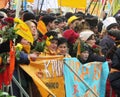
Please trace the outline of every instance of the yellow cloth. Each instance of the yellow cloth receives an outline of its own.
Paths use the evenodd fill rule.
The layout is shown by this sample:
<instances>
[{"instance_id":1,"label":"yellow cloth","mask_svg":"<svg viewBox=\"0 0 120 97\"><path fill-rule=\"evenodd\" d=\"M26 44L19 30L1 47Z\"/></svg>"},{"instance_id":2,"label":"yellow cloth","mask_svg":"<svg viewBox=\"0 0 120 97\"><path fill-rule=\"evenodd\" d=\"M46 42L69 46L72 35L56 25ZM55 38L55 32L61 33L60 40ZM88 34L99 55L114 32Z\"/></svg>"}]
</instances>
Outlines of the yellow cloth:
<instances>
[{"instance_id":1,"label":"yellow cloth","mask_svg":"<svg viewBox=\"0 0 120 97\"><path fill-rule=\"evenodd\" d=\"M28 27L26 23L25 23L21 20L18 18L14 18L14 22L17 23L15 27L16 31L17 29L16 34L18 34L19 35L28 41L33 44L34 39L32 35L32 32L31 32L29 27Z\"/></svg>"},{"instance_id":2,"label":"yellow cloth","mask_svg":"<svg viewBox=\"0 0 120 97\"><path fill-rule=\"evenodd\" d=\"M33 3L35 1L33 0L27 0L27 2Z\"/></svg>"},{"instance_id":3,"label":"yellow cloth","mask_svg":"<svg viewBox=\"0 0 120 97\"><path fill-rule=\"evenodd\" d=\"M32 46L23 44L23 51L24 51L29 54L31 49L31 47Z\"/></svg>"},{"instance_id":4,"label":"yellow cloth","mask_svg":"<svg viewBox=\"0 0 120 97\"><path fill-rule=\"evenodd\" d=\"M57 55L57 51L54 51L50 50L46 47L45 46L44 52L41 53L41 55L46 56L51 55L49 56L53 55L51 56L56 55Z\"/></svg>"},{"instance_id":5,"label":"yellow cloth","mask_svg":"<svg viewBox=\"0 0 120 97\"><path fill-rule=\"evenodd\" d=\"M62 67L63 69L63 56L55 55L57 56L39 56L39 58L34 62L30 61L32 62L28 65L20 65L20 66L24 71L28 73L29 76L31 76L42 96L43 97L48 97L49 94L51 94L57 97L65 97L64 81ZM42 75L40 75L38 77L38 73Z\"/></svg>"},{"instance_id":6,"label":"yellow cloth","mask_svg":"<svg viewBox=\"0 0 120 97\"><path fill-rule=\"evenodd\" d=\"M0 57L0 66L2 62L2 57Z\"/></svg>"},{"instance_id":7,"label":"yellow cloth","mask_svg":"<svg viewBox=\"0 0 120 97\"><path fill-rule=\"evenodd\" d=\"M78 42L77 49L77 53L76 57L78 57L80 55L81 51L81 45L79 40Z\"/></svg>"},{"instance_id":8,"label":"yellow cloth","mask_svg":"<svg viewBox=\"0 0 120 97\"><path fill-rule=\"evenodd\" d=\"M86 6L86 0L58 0L58 5L61 6L75 8L84 8L85 10Z\"/></svg>"},{"instance_id":9,"label":"yellow cloth","mask_svg":"<svg viewBox=\"0 0 120 97\"><path fill-rule=\"evenodd\" d=\"M79 17L73 16L71 16L68 20L68 25L69 25L74 21L78 19L79 19Z\"/></svg>"}]
</instances>

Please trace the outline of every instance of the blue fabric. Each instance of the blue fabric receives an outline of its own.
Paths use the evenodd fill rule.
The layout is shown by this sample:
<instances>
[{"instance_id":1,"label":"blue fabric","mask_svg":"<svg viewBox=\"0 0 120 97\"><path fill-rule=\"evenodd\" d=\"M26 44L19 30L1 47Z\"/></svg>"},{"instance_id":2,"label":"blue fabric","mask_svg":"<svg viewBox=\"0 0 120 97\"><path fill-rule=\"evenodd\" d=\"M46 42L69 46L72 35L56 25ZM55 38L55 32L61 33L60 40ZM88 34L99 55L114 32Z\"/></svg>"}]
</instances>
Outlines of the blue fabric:
<instances>
[{"instance_id":1,"label":"blue fabric","mask_svg":"<svg viewBox=\"0 0 120 97\"><path fill-rule=\"evenodd\" d=\"M107 62L101 63L103 62L93 62L85 64L81 64L77 58L65 58L64 61L65 62L63 70L64 74L65 81L66 97L92 97L95 95L90 91L89 86L90 88L96 92L99 97L105 97L105 90L106 82L108 75L109 71L108 64ZM75 74L73 72L73 71L79 76L82 81L78 79L76 81ZM89 87L88 88L83 82L84 81ZM70 67L70 68L67 66L68 64ZM69 69L72 68L72 70Z\"/></svg>"},{"instance_id":2,"label":"blue fabric","mask_svg":"<svg viewBox=\"0 0 120 97\"><path fill-rule=\"evenodd\" d=\"M28 58L28 54L27 54L22 51L20 53L20 60L16 60L17 64L29 64L30 62Z\"/></svg>"}]
</instances>

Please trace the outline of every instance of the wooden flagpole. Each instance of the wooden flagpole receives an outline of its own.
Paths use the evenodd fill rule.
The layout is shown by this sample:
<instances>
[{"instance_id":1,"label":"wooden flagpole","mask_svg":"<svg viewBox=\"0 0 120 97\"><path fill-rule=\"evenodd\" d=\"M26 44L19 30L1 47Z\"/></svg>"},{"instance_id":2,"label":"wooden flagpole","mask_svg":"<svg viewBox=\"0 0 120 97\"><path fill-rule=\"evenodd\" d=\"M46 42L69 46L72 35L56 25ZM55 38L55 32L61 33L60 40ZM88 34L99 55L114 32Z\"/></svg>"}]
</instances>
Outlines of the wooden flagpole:
<instances>
[{"instance_id":1,"label":"wooden flagpole","mask_svg":"<svg viewBox=\"0 0 120 97\"><path fill-rule=\"evenodd\" d=\"M37 16L39 13L39 8L40 0L38 0L37 3Z\"/></svg>"},{"instance_id":2,"label":"wooden flagpole","mask_svg":"<svg viewBox=\"0 0 120 97\"><path fill-rule=\"evenodd\" d=\"M91 0L90 4L89 5L85 11L85 14L87 14L89 9L90 8L92 3L93 3L94 0Z\"/></svg>"},{"instance_id":3,"label":"wooden flagpole","mask_svg":"<svg viewBox=\"0 0 120 97\"><path fill-rule=\"evenodd\" d=\"M94 11L97 5L98 1L99 0L97 0L91 13L91 16Z\"/></svg>"},{"instance_id":4,"label":"wooden flagpole","mask_svg":"<svg viewBox=\"0 0 120 97\"><path fill-rule=\"evenodd\" d=\"M107 1L108 0L104 0L103 5L100 11L100 17L102 17L102 12L104 11Z\"/></svg>"}]
</instances>

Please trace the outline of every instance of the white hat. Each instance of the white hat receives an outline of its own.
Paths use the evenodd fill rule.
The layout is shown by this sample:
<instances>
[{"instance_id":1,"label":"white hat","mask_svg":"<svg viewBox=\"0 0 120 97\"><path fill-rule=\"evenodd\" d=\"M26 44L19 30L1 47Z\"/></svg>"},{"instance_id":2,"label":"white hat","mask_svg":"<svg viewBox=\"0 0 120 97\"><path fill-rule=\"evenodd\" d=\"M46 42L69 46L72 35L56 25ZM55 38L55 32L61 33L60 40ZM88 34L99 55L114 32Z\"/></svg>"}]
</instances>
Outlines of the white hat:
<instances>
[{"instance_id":1,"label":"white hat","mask_svg":"<svg viewBox=\"0 0 120 97\"><path fill-rule=\"evenodd\" d=\"M81 32L80 31L80 36L79 36L82 41L86 41L90 36L94 34L94 32L90 30L85 30Z\"/></svg>"},{"instance_id":2,"label":"white hat","mask_svg":"<svg viewBox=\"0 0 120 97\"><path fill-rule=\"evenodd\" d=\"M112 27L114 26L118 26L118 24L115 18L113 17L108 17L103 21L103 25L104 29L108 30Z\"/></svg>"},{"instance_id":3,"label":"white hat","mask_svg":"<svg viewBox=\"0 0 120 97\"><path fill-rule=\"evenodd\" d=\"M2 11L0 11L0 14L5 18L7 18L8 17L6 13Z\"/></svg>"}]
</instances>

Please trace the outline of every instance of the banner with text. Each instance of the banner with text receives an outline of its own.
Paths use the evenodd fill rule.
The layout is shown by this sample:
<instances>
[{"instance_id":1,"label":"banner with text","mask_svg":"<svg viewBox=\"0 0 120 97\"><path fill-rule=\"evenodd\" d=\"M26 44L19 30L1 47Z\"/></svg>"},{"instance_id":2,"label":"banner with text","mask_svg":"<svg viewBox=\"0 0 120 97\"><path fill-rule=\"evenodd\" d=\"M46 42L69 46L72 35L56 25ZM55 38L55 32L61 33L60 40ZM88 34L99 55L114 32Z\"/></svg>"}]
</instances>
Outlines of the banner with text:
<instances>
[{"instance_id":1,"label":"banner with text","mask_svg":"<svg viewBox=\"0 0 120 97\"><path fill-rule=\"evenodd\" d=\"M65 97L64 81L63 74L63 57L61 56L43 56L39 57L35 62L32 62L28 65L21 65L21 68L28 73L28 75L32 77L33 80L37 86L42 96L43 97L49 97L50 94L57 97Z\"/></svg>"},{"instance_id":2,"label":"banner with text","mask_svg":"<svg viewBox=\"0 0 120 97\"><path fill-rule=\"evenodd\" d=\"M85 64L84 65L80 63L78 59L74 58L65 58L64 61L65 65L64 63L64 73L65 83L66 93L66 97L96 97L95 95L97 95L97 97L101 97L105 97L105 92L106 82L108 75L109 71L108 64L107 62L101 63L103 62L92 62Z\"/></svg>"}]
</instances>

